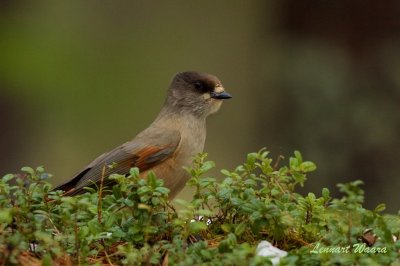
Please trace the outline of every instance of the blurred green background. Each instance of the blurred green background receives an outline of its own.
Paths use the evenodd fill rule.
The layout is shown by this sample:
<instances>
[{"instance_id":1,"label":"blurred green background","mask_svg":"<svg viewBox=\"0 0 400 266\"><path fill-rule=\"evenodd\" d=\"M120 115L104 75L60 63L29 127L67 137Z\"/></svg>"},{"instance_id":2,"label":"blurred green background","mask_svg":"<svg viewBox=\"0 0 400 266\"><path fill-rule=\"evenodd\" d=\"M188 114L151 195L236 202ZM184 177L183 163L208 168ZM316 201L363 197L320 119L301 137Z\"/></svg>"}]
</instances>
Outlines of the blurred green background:
<instances>
[{"instance_id":1,"label":"blurred green background","mask_svg":"<svg viewBox=\"0 0 400 266\"><path fill-rule=\"evenodd\" d=\"M318 170L311 177L302 192L312 191L319 195L323 186L335 191L335 183L358 179L365 180L367 206L372 207L386 201L389 212L397 212L400 203L395 196L400 187L399 141L400 125L400 2L394 0L380 1L367 0L237 1L0 1L0 174L18 171L21 166L44 165L55 177L55 183L69 177L100 154L130 139L149 124L160 110L169 83L174 73L186 70L199 70L217 75L234 98L223 105L220 112L208 119L208 137L205 149L220 168L232 168L243 161L246 154L266 146L275 158L281 154L287 157L297 148L305 158L317 162Z\"/></svg>"}]
</instances>

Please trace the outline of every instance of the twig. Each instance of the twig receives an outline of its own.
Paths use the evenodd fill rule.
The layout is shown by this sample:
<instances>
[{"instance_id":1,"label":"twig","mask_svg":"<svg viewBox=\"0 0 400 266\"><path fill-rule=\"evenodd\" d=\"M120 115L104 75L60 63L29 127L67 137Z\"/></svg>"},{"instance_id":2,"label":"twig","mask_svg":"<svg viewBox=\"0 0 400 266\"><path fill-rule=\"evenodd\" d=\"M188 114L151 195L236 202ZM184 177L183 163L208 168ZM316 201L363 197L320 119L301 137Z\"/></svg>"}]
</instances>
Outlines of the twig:
<instances>
[{"instance_id":1,"label":"twig","mask_svg":"<svg viewBox=\"0 0 400 266\"><path fill-rule=\"evenodd\" d=\"M105 256L107 260L107 261L110 265L114 265L111 261L107 252L105 248L104 250Z\"/></svg>"},{"instance_id":2,"label":"twig","mask_svg":"<svg viewBox=\"0 0 400 266\"><path fill-rule=\"evenodd\" d=\"M101 177L100 186L98 192L98 205L97 203L98 211L98 222L101 223L102 217L102 197L103 185L105 174L106 168L105 164L102 169L102 173Z\"/></svg>"},{"instance_id":3,"label":"twig","mask_svg":"<svg viewBox=\"0 0 400 266\"><path fill-rule=\"evenodd\" d=\"M279 166L281 160L285 158L283 157L285 156L279 155L276 160L275 165L274 163L273 169L276 170Z\"/></svg>"}]
</instances>

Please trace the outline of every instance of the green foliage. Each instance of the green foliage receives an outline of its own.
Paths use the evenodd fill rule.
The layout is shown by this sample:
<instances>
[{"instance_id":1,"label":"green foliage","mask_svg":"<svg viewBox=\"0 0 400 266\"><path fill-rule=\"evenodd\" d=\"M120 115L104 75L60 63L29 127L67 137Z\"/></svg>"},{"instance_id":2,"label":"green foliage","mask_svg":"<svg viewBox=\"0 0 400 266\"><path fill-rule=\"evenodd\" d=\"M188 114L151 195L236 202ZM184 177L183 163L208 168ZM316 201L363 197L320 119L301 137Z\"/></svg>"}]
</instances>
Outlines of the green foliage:
<instances>
[{"instance_id":1,"label":"green foliage","mask_svg":"<svg viewBox=\"0 0 400 266\"><path fill-rule=\"evenodd\" d=\"M224 178L220 181L208 175L208 171L215 167L214 163L206 160L206 154L201 154L195 159L192 167L185 169L192 175L187 185L195 188L195 194L190 202L177 199L178 209L168 202L169 190L163 186L163 181L150 172L146 178L140 178L138 168L132 168L128 176L114 174L109 177L118 183L111 188L88 188L88 193L73 197L62 196L62 191L51 191L51 185L45 180L49 177L41 166L36 169L22 167L23 174L3 176L0 183L0 264L23 264L20 257L27 254L44 265L59 264L68 260L75 264L96 264L138 265L142 264L199 265L267 265L271 263L268 258L255 256L256 245L262 240L267 240L279 248L289 252L288 256L281 260L281 265L376 265L400 263L399 256L400 241L393 240L400 235L400 220L398 215L381 215L386 206L382 203L373 210L363 209L364 194L361 180L337 185L344 197L335 199L331 197L329 190L324 187L320 197L310 192L305 197L295 192L297 186L303 186L308 173L316 169L315 163L305 161L297 150L287 166L279 166L281 158L276 162L269 158L266 150L248 154L245 162L232 171L220 170ZM386 253L367 253L378 250Z\"/></svg>"}]
</instances>

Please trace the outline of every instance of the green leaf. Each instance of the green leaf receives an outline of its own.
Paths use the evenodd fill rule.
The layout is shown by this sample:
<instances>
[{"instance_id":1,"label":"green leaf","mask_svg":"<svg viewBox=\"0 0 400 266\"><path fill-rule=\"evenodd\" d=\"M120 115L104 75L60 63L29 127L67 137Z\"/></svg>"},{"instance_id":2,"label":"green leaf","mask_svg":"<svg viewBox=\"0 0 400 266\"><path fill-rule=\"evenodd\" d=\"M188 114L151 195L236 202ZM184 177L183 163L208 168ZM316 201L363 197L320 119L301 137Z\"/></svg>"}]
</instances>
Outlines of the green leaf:
<instances>
[{"instance_id":1,"label":"green leaf","mask_svg":"<svg viewBox=\"0 0 400 266\"><path fill-rule=\"evenodd\" d=\"M231 225L226 223L224 224L222 224L221 227L222 230L227 233L231 232Z\"/></svg>"},{"instance_id":2,"label":"green leaf","mask_svg":"<svg viewBox=\"0 0 400 266\"><path fill-rule=\"evenodd\" d=\"M147 192L151 191L151 188L147 186L143 186L139 188L138 187L137 193L140 195L146 194Z\"/></svg>"},{"instance_id":3,"label":"green leaf","mask_svg":"<svg viewBox=\"0 0 400 266\"><path fill-rule=\"evenodd\" d=\"M7 208L5 209L0 209L0 223L4 223L8 224L12 223L13 218L12 215L12 208Z\"/></svg>"},{"instance_id":4,"label":"green leaf","mask_svg":"<svg viewBox=\"0 0 400 266\"><path fill-rule=\"evenodd\" d=\"M299 164L298 160L296 158L290 157L289 162L290 169L297 169L297 168Z\"/></svg>"},{"instance_id":5,"label":"green leaf","mask_svg":"<svg viewBox=\"0 0 400 266\"><path fill-rule=\"evenodd\" d=\"M206 161L206 163L205 161L201 167L202 174L203 173L204 173L215 167L215 163L212 161Z\"/></svg>"},{"instance_id":6,"label":"green leaf","mask_svg":"<svg viewBox=\"0 0 400 266\"><path fill-rule=\"evenodd\" d=\"M135 167L134 167L130 169L130 176L135 177L139 177L139 168Z\"/></svg>"},{"instance_id":7,"label":"green leaf","mask_svg":"<svg viewBox=\"0 0 400 266\"><path fill-rule=\"evenodd\" d=\"M152 205L155 205L153 206L159 205L161 201L160 200L158 197L153 197L151 200Z\"/></svg>"},{"instance_id":8,"label":"green leaf","mask_svg":"<svg viewBox=\"0 0 400 266\"><path fill-rule=\"evenodd\" d=\"M127 199L124 199L125 206L126 205L130 207L134 206L134 202L133 201L126 198Z\"/></svg>"},{"instance_id":9,"label":"green leaf","mask_svg":"<svg viewBox=\"0 0 400 266\"><path fill-rule=\"evenodd\" d=\"M381 212L385 210L386 208L386 204L382 203L380 204L379 204L375 207L374 212Z\"/></svg>"},{"instance_id":10,"label":"green leaf","mask_svg":"<svg viewBox=\"0 0 400 266\"><path fill-rule=\"evenodd\" d=\"M113 186L112 188L112 192L115 198L118 199L122 198L122 195L120 186Z\"/></svg>"},{"instance_id":11,"label":"green leaf","mask_svg":"<svg viewBox=\"0 0 400 266\"><path fill-rule=\"evenodd\" d=\"M223 168L220 172L224 175L227 176L231 176L231 174L228 170L224 169Z\"/></svg>"},{"instance_id":12,"label":"green leaf","mask_svg":"<svg viewBox=\"0 0 400 266\"><path fill-rule=\"evenodd\" d=\"M322 191L322 197L327 200L328 199L330 198L330 192L328 188L323 188Z\"/></svg>"},{"instance_id":13,"label":"green leaf","mask_svg":"<svg viewBox=\"0 0 400 266\"><path fill-rule=\"evenodd\" d=\"M3 176L2 179L3 182L6 183L11 180L15 177L13 174L7 174Z\"/></svg>"},{"instance_id":14,"label":"green leaf","mask_svg":"<svg viewBox=\"0 0 400 266\"><path fill-rule=\"evenodd\" d=\"M238 224L235 229L235 232L234 232L236 236L239 236L243 234L247 226L247 224L243 223L239 224Z\"/></svg>"},{"instance_id":15,"label":"green leaf","mask_svg":"<svg viewBox=\"0 0 400 266\"><path fill-rule=\"evenodd\" d=\"M296 150L295 152L294 150L294 154L299 164L300 164L304 161L303 160L302 156L300 152Z\"/></svg>"},{"instance_id":16,"label":"green leaf","mask_svg":"<svg viewBox=\"0 0 400 266\"><path fill-rule=\"evenodd\" d=\"M42 166L38 166L36 169L37 172L42 173L44 172L44 167Z\"/></svg>"},{"instance_id":17,"label":"green leaf","mask_svg":"<svg viewBox=\"0 0 400 266\"><path fill-rule=\"evenodd\" d=\"M35 173L34 169L30 167L24 166L26 167L22 167L21 170L22 171L32 175Z\"/></svg>"},{"instance_id":18,"label":"green leaf","mask_svg":"<svg viewBox=\"0 0 400 266\"><path fill-rule=\"evenodd\" d=\"M155 190L161 193L161 194L168 195L170 191L168 188L164 187L157 187Z\"/></svg>"},{"instance_id":19,"label":"green leaf","mask_svg":"<svg viewBox=\"0 0 400 266\"><path fill-rule=\"evenodd\" d=\"M312 202L315 201L316 197L314 193L310 192L310 194L309 192L307 198L310 199L308 200Z\"/></svg>"},{"instance_id":20,"label":"green leaf","mask_svg":"<svg viewBox=\"0 0 400 266\"><path fill-rule=\"evenodd\" d=\"M196 211L196 214L202 216L211 216L212 214L212 212L210 210L206 209L200 209Z\"/></svg>"},{"instance_id":21,"label":"green leaf","mask_svg":"<svg viewBox=\"0 0 400 266\"><path fill-rule=\"evenodd\" d=\"M275 187L271 189L271 196L276 196L280 194L281 192L279 188Z\"/></svg>"},{"instance_id":22,"label":"green leaf","mask_svg":"<svg viewBox=\"0 0 400 266\"><path fill-rule=\"evenodd\" d=\"M316 166L313 162L309 161L306 161L300 164L300 170L304 172L311 172L316 170Z\"/></svg>"},{"instance_id":23,"label":"green leaf","mask_svg":"<svg viewBox=\"0 0 400 266\"><path fill-rule=\"evenodd\" d=\"M190 222L189 227L189 231L192 233L198 233L200 231L207 229L207 225L203 222L196 221L194 222Z\"/></svg>"},{"instance_id":24,"label":"green leaf","mask_svg":"<svg viewBox=\"0 0 400 266\"><path fill-rule=\"evenodd\" d=\"M250 165L250 166L254 166L255 163L258 155L257 153L249 153L247 156L247 158L246 163Z\"/></svg>"}]
</instances>

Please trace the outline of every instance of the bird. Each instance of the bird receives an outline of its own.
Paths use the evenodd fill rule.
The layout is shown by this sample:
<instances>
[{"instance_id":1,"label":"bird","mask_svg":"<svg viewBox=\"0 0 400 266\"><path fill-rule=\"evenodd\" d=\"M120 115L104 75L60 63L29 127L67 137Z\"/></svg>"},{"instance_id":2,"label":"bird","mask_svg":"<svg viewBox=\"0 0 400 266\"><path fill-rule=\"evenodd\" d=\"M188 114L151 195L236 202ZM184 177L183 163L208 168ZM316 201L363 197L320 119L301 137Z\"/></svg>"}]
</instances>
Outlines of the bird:
<instances>
[{"instance_id":1,"label":"bird","mask_svg":"<svg viewBox=\"0 0 400 266\"><path fill-rule=\"evenodd\" d=\"M128 175L131 168L138 167L140 174L140 178L146 177L149 171L153 171L156 177L164 180L164 186L170 189L169 198L173 199L183 188L190 177L184 166L190 166L195 156L203 151L206 138L206 118L220 109L223 101L233 97L224 88L220 80L214 75L202 72L192 71L179 72L174 76L167 90L165 102L158 115L148 128L142 131L131 140L98 157L71 178L53 189L65 191L63 195L72 196L87 192L86 187L91 187L102 184L104 188L115 185L114 180L106 178L112 174Z\"/></svg>"}]
</instances>

